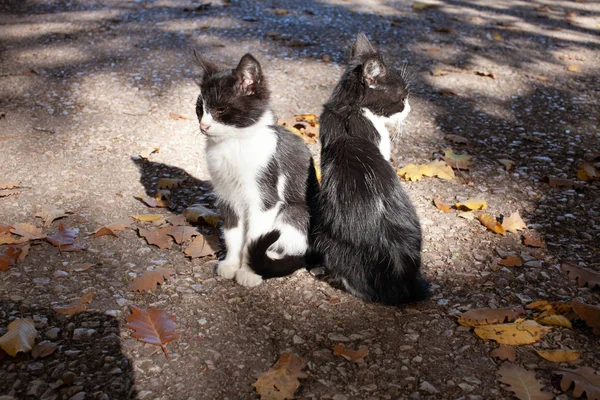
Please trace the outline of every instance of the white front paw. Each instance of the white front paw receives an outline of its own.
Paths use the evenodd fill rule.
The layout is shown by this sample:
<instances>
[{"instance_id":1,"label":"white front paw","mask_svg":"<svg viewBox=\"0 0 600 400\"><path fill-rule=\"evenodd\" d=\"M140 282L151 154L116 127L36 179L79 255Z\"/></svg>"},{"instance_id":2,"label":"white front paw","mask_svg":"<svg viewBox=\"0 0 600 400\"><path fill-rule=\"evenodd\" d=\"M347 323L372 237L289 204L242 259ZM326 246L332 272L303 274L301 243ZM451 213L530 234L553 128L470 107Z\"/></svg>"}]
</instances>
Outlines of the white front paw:
<instances>
[{"instance_id":1,"label":"white front paw","mask_svg":"<svg viewBox=\"0 0 600 400\"><path fill-rule=\"evenodd\" d=\"M257 274L246 268L241 268L236 273L236 280L240 285L248 287L253 287L261 284L263 280L261 276Z\"/></svg>"},{"instance_id":2,"label":"white front paw","mask_svg":"<svg viewBox=\"0 0 600 400\"><path fill-rule=\"evenodd\" d=\"M218 275L227 279L232 279L235 277L236 273L240 268L239 262L234 262L226 260L222 260L218 265L216 269L216 272Z\"/></svg>"}]
</instances>

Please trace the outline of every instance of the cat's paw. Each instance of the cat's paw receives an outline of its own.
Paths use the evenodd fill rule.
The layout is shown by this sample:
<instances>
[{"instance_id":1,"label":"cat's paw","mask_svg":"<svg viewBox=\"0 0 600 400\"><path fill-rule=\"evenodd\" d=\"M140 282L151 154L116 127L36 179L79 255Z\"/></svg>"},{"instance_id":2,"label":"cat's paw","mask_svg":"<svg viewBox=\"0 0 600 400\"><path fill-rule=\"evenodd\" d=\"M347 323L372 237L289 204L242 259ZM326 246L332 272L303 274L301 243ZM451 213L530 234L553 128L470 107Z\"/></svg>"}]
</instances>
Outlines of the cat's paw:
<instances>
[{"instance_id":1,"label":"cat's paw","mask_svg":"<svg viewBox=\"0 0 600 400\"><path fill-rule=\"evenodd\" d=\"M255 273L251 270L245 268L241 268L236 273L236 281L241 285L247 287L253 287L257 286L263 282L263 280L261 276Z\"/></svg>"},{"instance_id":2,"label":"cat's paw","mask_svg":"<svg viewBox=\"0 0 600 400\"><path fill-rule=\"evenodd\" d=\"M240 264L237 262L233 262L225 260L218 263L216 270L216 273L220 276L227 279L232 279L236 276L236 272L240 269Z\"/></svg>"}]
</instances>

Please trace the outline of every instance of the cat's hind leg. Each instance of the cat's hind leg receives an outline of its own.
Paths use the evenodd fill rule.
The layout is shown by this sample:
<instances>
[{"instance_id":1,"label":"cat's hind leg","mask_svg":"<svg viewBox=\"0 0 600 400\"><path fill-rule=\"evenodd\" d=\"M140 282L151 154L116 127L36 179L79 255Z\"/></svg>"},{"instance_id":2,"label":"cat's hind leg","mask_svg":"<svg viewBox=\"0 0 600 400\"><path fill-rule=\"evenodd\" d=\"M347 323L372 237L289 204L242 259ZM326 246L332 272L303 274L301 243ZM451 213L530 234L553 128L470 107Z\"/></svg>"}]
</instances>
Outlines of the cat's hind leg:
<instances>
[{"instance_id":1,"label":"cat's hind leg","mask_svg":"<svg viewBox=\"0 0 600 400\"><path fill-rule=\"evenodd\" d=\"M241 267L243 260L244 242L244 224L242 218L239 217L231 207L224 203L220 203L220 207L224 228L224 237L227 250L225 258L217 264L216 273L227 279L233 279L238 271Z\"/></svg>"}]
</instances>

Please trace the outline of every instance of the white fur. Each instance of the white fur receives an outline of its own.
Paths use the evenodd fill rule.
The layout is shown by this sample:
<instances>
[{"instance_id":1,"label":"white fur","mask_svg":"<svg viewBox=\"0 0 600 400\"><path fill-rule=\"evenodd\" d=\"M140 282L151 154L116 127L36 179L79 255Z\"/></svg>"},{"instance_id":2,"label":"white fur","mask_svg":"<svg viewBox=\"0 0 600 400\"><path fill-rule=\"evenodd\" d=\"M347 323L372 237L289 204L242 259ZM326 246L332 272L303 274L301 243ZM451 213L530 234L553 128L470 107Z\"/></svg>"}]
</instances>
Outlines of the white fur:
<instances>
[{"instance_id":1,"label":"white fur","mask_svg":"<svg viewBox=\"0 0 600 400\"><path fill-rule=\"evenodd\" d=\"M399 129L401 124L404 122L410 111L410 106L407 98L406 100L403 111L388 117L376 115L366 108L362 109L364 116L371 121L380 136L379 147L380 152L385 160L389 161L391 157L391 144L390 133L387 126L391 126L395 129Z\"/></svg>"},{"instance_id":2,"label":"white fur","mask_svg":"<svg viewBox=\"0 0 600 400\"><path fill-rule=\"evenodd\" d=\"M218 275L228 279L233 279L235 276L237 271L244 261L244 235L243 226L240 219L237 227L230 229L224 229L224 236L228 251L224 260L219 263L216 271Z\"/></svg>"}]
</instances>

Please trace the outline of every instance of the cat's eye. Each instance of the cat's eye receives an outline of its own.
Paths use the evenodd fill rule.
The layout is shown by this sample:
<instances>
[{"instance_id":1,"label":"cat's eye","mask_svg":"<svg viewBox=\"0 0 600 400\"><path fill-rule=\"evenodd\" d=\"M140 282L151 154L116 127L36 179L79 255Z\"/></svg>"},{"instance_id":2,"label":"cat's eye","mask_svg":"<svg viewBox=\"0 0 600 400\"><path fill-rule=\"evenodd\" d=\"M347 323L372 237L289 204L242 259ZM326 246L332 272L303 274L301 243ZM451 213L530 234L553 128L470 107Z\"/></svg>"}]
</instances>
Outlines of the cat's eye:
<instances>
[{"instance_id":1,"label":"cat's eye","mask_svg":"<svg viewBox=\"0 0 600 400\"><path fill-rule=\"evenodd\" d=\"M215 110L215 114L218 116L219 115L223 115L221 114L225 113L226 109L225 107L220 107Z\"/></svg>"}]
</instances>

